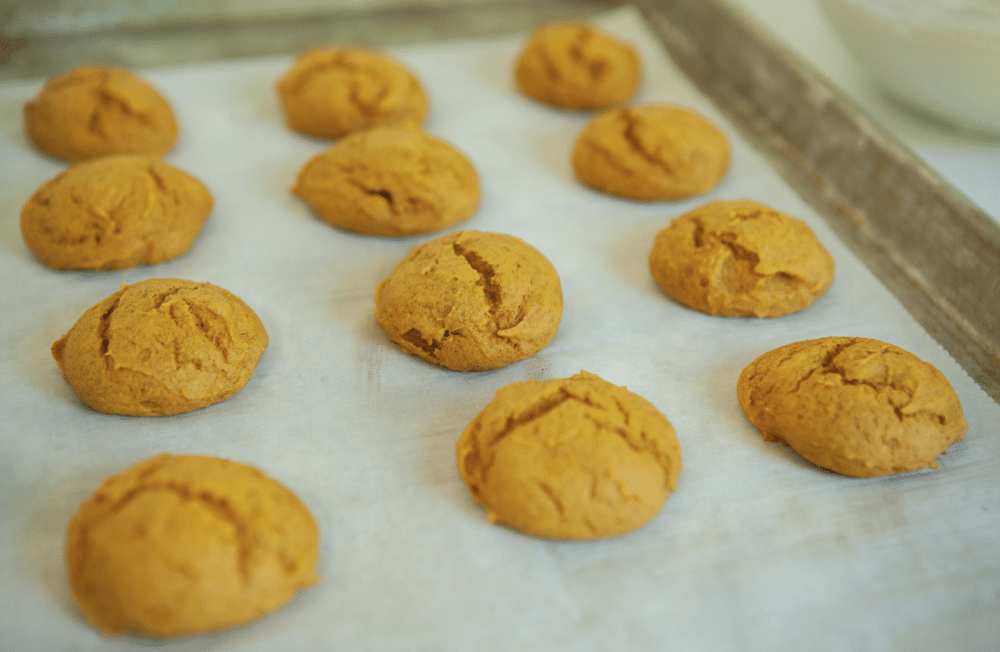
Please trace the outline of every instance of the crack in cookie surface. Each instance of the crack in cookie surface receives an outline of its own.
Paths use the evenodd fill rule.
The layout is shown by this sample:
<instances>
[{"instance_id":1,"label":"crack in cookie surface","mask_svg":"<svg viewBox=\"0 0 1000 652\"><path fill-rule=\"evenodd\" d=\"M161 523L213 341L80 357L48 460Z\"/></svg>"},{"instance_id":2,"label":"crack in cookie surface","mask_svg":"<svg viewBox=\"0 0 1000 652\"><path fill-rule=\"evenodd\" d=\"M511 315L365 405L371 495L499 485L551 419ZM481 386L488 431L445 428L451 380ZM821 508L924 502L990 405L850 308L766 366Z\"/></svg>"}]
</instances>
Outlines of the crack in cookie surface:
<instances>
[{"instance_id":1,"label":"crack in cookie surface","mask_svg":"<svg viewBox=\"0 0 1000 652\"><path fill-rule=\"evenodd\" d=\"M251 579L250 561L254 555L254 549L259 541L250 535L248 524L232 508L227 498L205 489L195 489L187 485L174 481L148 481L136 485L113 503L109 504L101 515L90 522L87 527L81 529L81 538L86 538L91 529L107 521L114 519L141 496L159 491L171 493L178 498L180 507L184 508L187 502L196 502L208 508L215 516L231 525L237 540L237 556L235 562L245 583ZM154 474L160 469L155 469L150 474Z\"/></svg>"},{"instance_id":2,"label":"crack in cookie surface","mask_svg":"<svg viewBox=\"0 0 1000 652\"><path fill-rule=\"evenodd\" d=\"M480 275L484 294L490 313L495 315L502 301L502 288L495 280L496 272L495 267L473 250L467 249L457 241L453 246L455 253L466 260L470 266Z\"/></svg>"}]
</instances>

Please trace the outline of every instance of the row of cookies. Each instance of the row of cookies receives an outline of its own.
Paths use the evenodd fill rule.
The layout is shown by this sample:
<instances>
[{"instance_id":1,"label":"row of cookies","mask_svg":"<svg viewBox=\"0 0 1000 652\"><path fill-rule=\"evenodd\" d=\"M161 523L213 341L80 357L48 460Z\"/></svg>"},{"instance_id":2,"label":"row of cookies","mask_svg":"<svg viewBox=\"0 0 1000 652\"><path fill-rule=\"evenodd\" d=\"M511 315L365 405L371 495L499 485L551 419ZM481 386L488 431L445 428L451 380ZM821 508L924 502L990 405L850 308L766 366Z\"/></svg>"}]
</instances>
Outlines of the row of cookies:
<instances>
[{"instance_id":1,"label":"row of cookies","mask_svg":"<svg viewBox=\"0 0 1000 652\"><path fill-rule=\"evenodd\" d=\"M556 537L606 536L629 531L651 519L676 483L681 468L680 451L668 422L647 401L583 372L574 378L538 383L519 384L503 389L469 426L456 445L460 472L476 499L486 507L492 519L508 523L533 534ZM450 368L461 368L471 356L461 353L445 356L444 349L476 332L462 317L468 300L454 300L430 311L426 329L398 318L407 311L388 298L420 296L413 283L420 276L415 270L432 269L441 276L428 284L432 287L472 288L484 307L475 309L476 320L485 315L495 319L484 332L529 334L526 304L504 304L504 288L509 286L509 296L540 294L538 315L559 324L554 307L558 277L547 261L523 249L527 244L499 234L464 232L450 235L414 250L376 290L376 311L384 330L395 329L400 346ZM739 209L711 204L676 227L675 239L703 250L708 242L731 252L748 249L740 239L748 237L714 225L711 214L729 215L729 222L759 223L760 234L770 233L769 221L784 222L787 216L733 219L732 212L769 215L766 206ZM204 310L182 296L182 282L168 282L168 289L149 299L176 325L189 324L193 332L229 356L228 342L220 339L212 321L221 311L215 306ZM719 273L700 271L709 284L690 271L663 273L677 275L679 287L707 288ZM656 244L650 256L652 272L681 258L668 247L658 254ZM102 318L132 303L122 295L96 311L98 333ZM520 352L529 355L544 346L548 340L532 334ZM517 279L517 264L530 259L542 271ZM810 349L809 358L822 358L828 371L835 356L827 347L820 356ZM208 299L210 305L232 306L234 297ZM830 286L821 279L813 284L813 299ZM731 274L726 288L746 286L738 274ZM775 439L792 443L775 428L760 427ZM512 361L509 352L489 363L499 367ZM808 301L790 290L787 305ZM761 392L747 404L766 405L762 397L773 392ZM740 306L748 301L737 292L731 292ZM740 402L753 392L740 388ZM672 282L657 279L668 293ZM708 313L717 302L705 297ZM736 256L748 265L753 255ZM442 328L439 315L452 319ZM789 280L780 273L773 274L781 282ZM747 314L720 310L714 314ZM952 412L944 418L958 423ZM837 355L850 348L838 345ZM884 357L886 349L873 353Z\"/></svg>"},{"instance_id":2,"label":"row of cookies","mask_svg":"<svg viewBox=\"0 0 1000 652\"><path fill-rule=\"evenodd\" d=\"M155 89L128 71L84 65L50 80L24 108L25 132L40 151L79 164L43 185L23 207L21 229L29 248L49 266L60 269L116 269L161 262L187 251L211 210L212 200L203 184L178 170L138 158L116 158L125 154L158 158L173 146L179 128L168 103ZM380 53L353 48L328 48L306 51L276 85L288 128L313 136L338 139L331 148L303 165L292 192L302 197L322 219L339 228L377 235L408 235L440 230L472 217L480 200L479 180L471 163L450 144L419 131L429 103L418 79L408 69ZM730 155L723 132L701 116L683 107L656 104L608 111L596 117L580 135L572 153L573 168L582 183L610 194L637 199L677 199L709 191L725 173ZM605 106L625 100L633 93L639 77L638 56L626 45L585 25L562 24L538 29L526 46L516 65L518 83L527 95L561 106ZM130 183L109 185L109 178L131 176ZM547 65L546 86L537 70Z\"/></svg>"},{"instance_id":3,"label":"row of cookies","mask_svg":"<svg viewBox=\"0 0 1000 652\"><path fill-rule=\"evenodd\" d=\"M220 629L256 618L290 600L298 590L315 583L320 534L315 519L293 493L254 468L219 458L161 455L142 462L104 482L71 519L66 534L66 568L73 599L87 618L104 633L133 632L156 636L176 636ZM178 127L168 104L150 87L127 71L87 66L49 81L37 99L25 105L25 128L30 140L42 152L77 163L39 188L22 208L21 228L24 241L42 262L55 269L122 269L169 260L188 251L211 211L214 199L202 182L158 159L172 147ZM64 377L85 405L104 413L136 415L163 415L191 411L228 398L248 381L268 343L268 334L252 309L234 295L214 285L174 279L151 279L120 290L89 309L51 349Z\"/></svg>"}]
</instances>

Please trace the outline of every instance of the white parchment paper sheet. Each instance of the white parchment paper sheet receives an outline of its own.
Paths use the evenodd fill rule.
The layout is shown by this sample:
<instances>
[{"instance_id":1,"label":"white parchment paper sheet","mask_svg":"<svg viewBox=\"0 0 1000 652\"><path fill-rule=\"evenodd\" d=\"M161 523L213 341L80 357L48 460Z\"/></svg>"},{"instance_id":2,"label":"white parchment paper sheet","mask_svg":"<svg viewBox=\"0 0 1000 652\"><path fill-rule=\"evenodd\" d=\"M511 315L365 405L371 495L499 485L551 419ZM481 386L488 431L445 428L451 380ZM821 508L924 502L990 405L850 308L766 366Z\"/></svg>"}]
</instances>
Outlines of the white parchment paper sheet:
<instances>
[{"instance_id":1,"label":"white parchment paper sheet","mask_svg":"<svg viewBox=\"0 0 1000 652\"><path fill-rule=\"evenodd\" d=\"M453 373L403 354L386 340L372 317L374 287L412 247L441 234L402 239L366 237L334 230L288 192L300 165L330 144L292 133L283 124L273 86L292 56L141 71L174 104L183 134L167 161L203 179L217 199L212 217L189 254L159 266L99 274L48 271L24 246L17 227L20 207L35 189L65 166L32 150L22 133L20 106L40 89L41 81L0 85L0 288L3 341L0 356L0 648L7 650L583 650L975 650L1000 648L1000 491L997 484L999 410L667 59L638 14L628 9L604 15L599 22L637 45L645 61L644 87L637 99L693 106L722 125L733 142L732 171L712 193L689 201L640 204L597 194L574 182L568 153L590 114L561 112L535 103L516 93L509 70L523 37L396 48L390 52L420 76L433 103L426 129L464 151L477 166L483 185L482 209L463 228L507 232L528 241L550 258L564 282L565 310L559 333L545 351L510 367L486 373ZM106 477L159 452L215 455L256 465L300 495L322 526L321 582L276 613L228 632L167 642L103 637L87 624L71 602L63 570L64 528L77 507ZM594 542L553 542L489 524L456 473L453 442L498 388L515 381L568 376L584 368L647 398L675 424L686 464L677 490L653 523L629 536ZM741 369L755 357L787 342L829 335L869 336L897 344L941 368L958 391L970 424L968 436L941 459L941 470L877 479L851 479L819 471L782 446L765 443L737 406L734 384ZM89 307L122 285L155 276L214 282L242 297L261 317L272 341L250 383L231 400L196 412L167 418L126 418L94 413L78 402L49 355L49 346ZM827 295L801 313L769 320L712 318L669 301L649 276L646 259L654 235L674 217L708 199L754 197L806 220L838 261L836 282Z\"/></svg>"}]
</instances>

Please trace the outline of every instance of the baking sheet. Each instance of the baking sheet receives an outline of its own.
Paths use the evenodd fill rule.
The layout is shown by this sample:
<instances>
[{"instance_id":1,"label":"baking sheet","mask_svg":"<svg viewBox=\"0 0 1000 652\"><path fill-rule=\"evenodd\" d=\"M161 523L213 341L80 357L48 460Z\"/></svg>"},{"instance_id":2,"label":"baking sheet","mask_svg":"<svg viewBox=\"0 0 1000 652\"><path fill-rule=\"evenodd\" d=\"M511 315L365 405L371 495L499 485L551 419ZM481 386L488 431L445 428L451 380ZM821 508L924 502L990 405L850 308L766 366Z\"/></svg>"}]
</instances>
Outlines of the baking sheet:
<instances>
[{"instance_id":1,"label":"baking sheet","mask_svg":"<svg viewBox=\"0 0 1000 652\"><path fill-rule=\"evenodd\" d=\"M203 179L217 199L213 215L188 255L158 266L103 274L54 272L38 263L22 243L16 222L23 201L65 166L32 150L21 133L20 106L40 88L41 80L0 85L0 202L6 216L0 234L2 325L0 508L0 648L16 650L122 649L611 650L680 647L691 650L989 650L1000 644L1000 500L995 481L1000 410L666 57L638 12L625 8L600 16L600 24L632 41L643 53L646 77L637 101L664 101L692 106L720 123L733 141L732 169L710 194L684 202L633 203L594 193L573 181L568 151L590 115L566 113L535 104L516 93L509 72L522 36L391 48L424 82L433 106L425 129L462 149L478 168L483 186L483 207L464 227L515 234L547 255L561 276L566 306L558 335L543 352L501 370L467 374L450 372L403 354L386 340L372 317L374 289L409 249L440 234L402 239L366 237L338 231L317 220L289 190L299 166L329 144L289 132L283 125L273 86L292 60L287 56L141 71L173 104L184 133L167 161ZM84 621L70 599L62 563L63 530L77 507L106 477L159 452L216 455L255 465L297 493L321 524L321 582L275 614L227 632L166 642L100 635ZM623 537L595 542L551 542L489 524L455 470L454 441L498 388L515 381L569 376L584 368L647 398L677 429L686 465L676 492L648 527ZM939 367L955 386L970 422L969 434L941 459L941 470L875 479L849 479L817 470L780 445L765 444L735 402L735 378L755 356L788 342L827 335L858 335L891 341ZM121 286L155 276L210 281L240 295L260 316L272 341L251 382L232 399L191 414L152 419L109 416L87 410L64 383L47 349L84 310ZM754 198L806 220L838 262L835 286L806 311L773 320L716 318L687 309L666 298L649 276L645 261L654 235L675 216L709 199Z\"/></svg>"}]
</instances>

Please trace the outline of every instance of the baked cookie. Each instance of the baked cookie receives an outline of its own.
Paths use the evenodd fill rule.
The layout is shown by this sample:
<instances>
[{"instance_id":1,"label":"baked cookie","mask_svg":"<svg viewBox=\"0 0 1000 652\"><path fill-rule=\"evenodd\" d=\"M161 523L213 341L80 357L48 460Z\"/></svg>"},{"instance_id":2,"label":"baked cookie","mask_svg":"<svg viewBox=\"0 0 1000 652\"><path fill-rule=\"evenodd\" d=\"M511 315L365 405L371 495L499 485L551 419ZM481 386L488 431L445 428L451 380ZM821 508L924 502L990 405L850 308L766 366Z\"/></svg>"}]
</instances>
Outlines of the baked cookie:
<instances>
[{"instance_id":1,"label":"baked cookie","mask_svg":"<svg viewBox=\"0 0 1000 652\"><path fill-rule=\"evenodd\" d=\"M495 369L526 358L543 349L555 335L562 315L562 295L559 277L547 258L530 245L510 235L472 231L462 231L446 235L413 249L378 286L375 295L375 317L386 335L404 351L458 372Z\"/></svg>"},{"instance_id":2,"label":"baked cookie","mask_svg":"<svg viewBox=\"0 0 1000 652\"><path fill-rule=\"evenodd\" d=\"M145 264L155 264L181 255L189 249L211 212L213 199L209 191L199 180L153 157L133 155L117 155L75 164L39 188L23 206L20 221L21 233L29 249L46 265L55 269L79 269L102 270L123 269Z\"/></svg>"},{"instance_id":3,"label":"baked cookie","mask_svg":"<svg viewBox=\"0 0 1000 652\"><path fill-rule=\"evenodd\" d=\"M319 581L315 569L318 556L319 530L312 516L292 492L254 467L213 457L160 455L142 462L109 479L81 507L68 526L66 541L67 570L73 599L88 619L105 634L127 632L164 637L185 635L221 629L252 620L287 603L301 589Z\"/></svg>"},{"instance_id":4,"label":"baked cookie","mask_svg":"<svg viewBox=\"0 0 1000 652\"><path fill-rule=\"evenodd\" d=\"M50 351L70 386L84 403L98 412L137 416L162 416L192 411L229 398L247 383L268 343L266 331L254 312L241 299L214 285L176 279L149 279L123 288L87 310L66 334L53 344Z\"/></svg>"},{"instance_id":5,"label":"baked cookie","mask_svg":"<svg viewBox=\"0 0 1000 652\"><path fill-rule=\"evenodd\" d=\"M827 337L788 344L761 355L743 370L737 382L737 395L741 408L767 441L785 443L815 465L844 475L867 477L938 467L935 461L949 446L965 437L967 426L958 397L942 372L903 349L877 340L857 337Z\"/></svg>"},{"instance_id":6,"label":"baked cookie","mask_svg":"<svg viewBox=\"0 0 1000 652\"><path fill-rule=\"evenodd\" d=\"M682 469L681 452L673 427L655 407L641 397L584 371L570 378L516 383L500 389L493 400L470 422L455 445L459 472L475 499L487 509L491 521L506 523L530 535L562 539L587 539L618 535L640 528L653 518L676 486Z\"/></svg>"},{"instance_id":7,"label":"baked cookie","mask_svg":"<svg viewBox=\"0 0 1000 652\"><path fill-rule=\"evenodd\" d=\"M640 60L635 50L628 44L586 23L565 22L543 25L531 34L518 57L515 66L515 81L522 92L533 99L559 108L584 110L605 108L626 101L635 93L640 77Z\"/></svg>"},{"instance_id":8,"label":"baked cookie","mask_svg":"<svg viewBox=\"0 0 1000 652\"><path fill-rule=\"evenodd\" d=\"M323 220L336 227L360 233L387 236L400 236L437 231L470 218L479 206L480 187L477 173L467 158L446 142L413 128L389 126L375 128L345 136L329 149L313 158L302 168L292 192L302 197Z\"/></svg>"},{"instance_id":9,"label":"baked cookie","mask_svg":"<svg viewBox=\"0 0 1000 652\"><path fill-rule=\"evenodd\" d=\"M167 101L149 84L128 70L89 65L78 67L48 80L34 100L25 103L23 113L25 130L30 141L41 152L66 161L75 162L116 154L138 154L161 157L174 146L178 131L174 113Z\"/></svg>"},{"instance_id":10,"label":"baked cookie","mask_svg":"<svg viewBox=\"0 0 1000 652\"><path fill-rule=\"evenodd\" d=\"M728 140L720 129L701 115L683 107L660 104L645 104L636 107L611 109L596 116L578 136L572 154L572 165L577 178L586 185L604 193L636 200L670 200L683 199L706 192L715 187L727 171L730 154Z\"/></svg>"},{"instance_id":11,"label":"baked cookie","mask_svg":"<svg viewBox=\"0 0 1000 652\"><path fill-rule=\"evenodd\" d=\"M650 272L658 284L670 297L694 309L714 315L772 317L788 314L806 307L827 291L833 282L834 261L805 223L754 201L713 201L678 217L656 235L649 257Z\"/></svg>"},{"instance_id":12,"label":"baked cookie","mask_svg":"<svg viewBox=\"0 0 1000 652\"><path fill-rule=\"evenodd\" d=\"M427 100L419 80L409 69L379 52L358 48L343 47L307 50L297 58L288 72L278 81L277 88L288 126L291 130L323 138L335 139L350 133L377 126L403 124L409 122L421 124L427 114Z\"/></svg>"}]
</instances>

